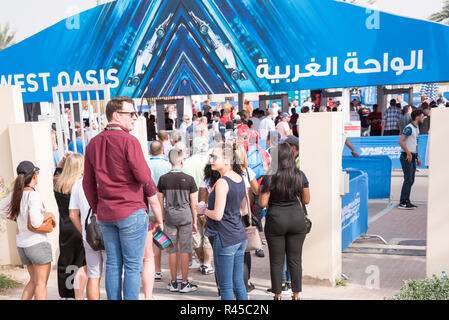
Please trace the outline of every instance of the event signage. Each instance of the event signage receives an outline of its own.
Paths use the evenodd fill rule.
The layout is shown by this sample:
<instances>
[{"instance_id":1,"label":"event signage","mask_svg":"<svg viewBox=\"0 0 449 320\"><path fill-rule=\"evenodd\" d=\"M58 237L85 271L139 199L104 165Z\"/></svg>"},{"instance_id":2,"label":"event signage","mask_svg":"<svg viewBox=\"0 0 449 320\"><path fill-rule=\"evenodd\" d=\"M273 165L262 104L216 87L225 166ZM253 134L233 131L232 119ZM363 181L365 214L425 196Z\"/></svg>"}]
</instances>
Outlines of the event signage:
<instances>
[{"instance_id":1,"label":"event signage","mask_svg":"<svg viewBox=\"0 0 449 320\"><path fill-rule=\"evenodd\" d=\"M375 156L384 155L390 157L393 169L402 169L400 161L400 157L402 150L398 143L401 136L397 135L397 136L366 137L350 137L348 139L352 144L356 151L361 156ZM417 168L425 169L426 165L427 149L428 135L419 135L418 142L418 151L421 162L421 166ZM343 156L351 156L351 152L348 148L344 148Z\"/></svg>"},{"instance_id":2,"label":"event signage","mask_svg":"<svg viewBox=\"0 0 449 320\"><path fill-rule=\"evenodd\" d=\"M24 102L52 101L52 88L56 86L79 86L91 84L111 84L111 95L125 95L135 98L259 92L284 92L317 89L372 86L449 81L449 74L440 70L449 70L449 43L431 39L449 39L449 27L442 24L379 12L339 1L325 0L169 0L117 0L91 9L62 21L9 48L0 52L0 85L20 85ZM425 46L420 45L415 39L427 39Z\"/></svg>"},{"instance_id":3,"label":"event signage","mask_svg":"<svg viewBox=\"0 0 449 320\"><path fill-rule=\"evenodd\" d=\"M355 240L361 235L366 233L368 228L368 175L362 171L353 169L346 169L346 171L350 176L349 192L342 199L342 210L341 214L342 228L341 226L342 234L342 252Z\"/></svg>"}]
</instances>

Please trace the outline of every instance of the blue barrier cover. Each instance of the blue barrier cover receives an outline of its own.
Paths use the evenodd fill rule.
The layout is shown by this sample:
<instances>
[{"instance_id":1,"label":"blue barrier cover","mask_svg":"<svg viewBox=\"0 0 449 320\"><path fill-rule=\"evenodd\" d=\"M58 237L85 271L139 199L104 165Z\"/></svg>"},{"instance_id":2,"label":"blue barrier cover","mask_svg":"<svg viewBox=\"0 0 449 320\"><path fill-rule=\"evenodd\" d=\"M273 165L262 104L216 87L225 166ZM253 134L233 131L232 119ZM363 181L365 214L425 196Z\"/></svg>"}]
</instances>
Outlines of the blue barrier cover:
<instances>
[{"instance_id":1,"label":"blue barrier cover","mask_svg":"<svg viewBox=\"0 0 449 320\"><path fill-rule=\"evenodd\" d=\"M349 169L345 170L350 174L351 179L350 180L349 193L344 196L342 200L342 211L341 215L342 225L342 252L356 239L361 235L366 233L368 228L368 192L369 188L368 183L368 175L364 172L354 169Z\"/></svg>"},{"instance_id":2,"label":"blue barrier cover","mask_svg":"<svg viewBox=\"0 0 449 320\"><path fill-rule=\"evenodd\" d=\"M365 156L384 155L389 156L392 161L392 169L402 169L399 158L402 150L398 143L400 138L399 136L368 137L347 138L352 144L356 151L361 156ZM426 153L427 145L428 135L419 135L418 142L418 151L422 164L421 169L425 168ZM351 151L346 146L343 152L343 156L351 156Z\"/></svg>"},{"instance_id":3,"label":"blue barrier cover","mask_svg":"<svg viewBox=\"0 0 449 320\"><path fill-rule=\"evenodd\" d=\"M363 171L367 173L369 186L369 199L384 199L390 197L391 185L391 174L392 162L388 156L364 156L357 158L344 156L343 158L342 165L343 169L351 168Z\"/></svg>"}]
</instances>

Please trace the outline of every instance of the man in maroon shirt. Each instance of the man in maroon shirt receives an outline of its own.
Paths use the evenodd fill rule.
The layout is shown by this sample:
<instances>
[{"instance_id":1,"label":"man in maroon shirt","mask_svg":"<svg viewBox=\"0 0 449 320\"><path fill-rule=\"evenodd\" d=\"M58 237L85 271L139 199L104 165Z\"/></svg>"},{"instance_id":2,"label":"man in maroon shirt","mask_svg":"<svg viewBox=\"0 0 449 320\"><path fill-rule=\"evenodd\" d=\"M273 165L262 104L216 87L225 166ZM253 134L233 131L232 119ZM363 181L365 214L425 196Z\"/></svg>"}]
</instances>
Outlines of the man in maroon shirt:
<instances>
[{"instance_id":1,"label":"man in maroon shirt","mask_svg":"<svg viewBox=\"0 0 449 320\"><path fill-rule=\"evenodd\" d=\"M106 292L109 300L122 300L122 269L126 269L123 285L123 299L128 300L138 300L140 289L144 252L149 220L147 212L147 207L144 201L144 188L150 184L154 185L151 178L151 171L147 165L139 141L130 133L134 128L134 124L137 118L133 100L127 97L115 97L106 105L106 114L109 124L104 131L92 139L86 149L83 185L84 192L93 212L97 214L104 240L106 253Z\"/></svg>"},{"instance_id":2,"label":"man in maroon shirt","mask_svg":"<svg viewBox=\"0 0 449 320\"><path fill-rule=\"evenodd\" d=\"M370 136L381 136L382 117L382 113L378 111L378 105L374 103L373 107L373 111L369 114L367 119L368 123L371 127Z\"/></svg>"}]
</instances>

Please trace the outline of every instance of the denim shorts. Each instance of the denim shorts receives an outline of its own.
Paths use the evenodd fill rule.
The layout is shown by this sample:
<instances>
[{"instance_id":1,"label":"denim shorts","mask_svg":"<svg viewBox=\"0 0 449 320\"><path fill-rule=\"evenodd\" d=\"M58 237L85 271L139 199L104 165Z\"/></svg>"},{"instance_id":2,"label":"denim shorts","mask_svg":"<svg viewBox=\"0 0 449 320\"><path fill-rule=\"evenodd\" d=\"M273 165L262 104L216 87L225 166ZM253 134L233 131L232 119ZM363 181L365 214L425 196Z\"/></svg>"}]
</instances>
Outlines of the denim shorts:
<instances>
[{"instance_id":1,"label":"denim shorts","mask_svg":"<svg viewBox=\"0 0 449 320\"><path fill-rule=\"evenodd\" d=\"M25 248L17 247L19 255L23 265L44 265L53 261L52 258L52 250L50 242L43 242L39 243L30 247Z\"/></svg>"}]
</instances>

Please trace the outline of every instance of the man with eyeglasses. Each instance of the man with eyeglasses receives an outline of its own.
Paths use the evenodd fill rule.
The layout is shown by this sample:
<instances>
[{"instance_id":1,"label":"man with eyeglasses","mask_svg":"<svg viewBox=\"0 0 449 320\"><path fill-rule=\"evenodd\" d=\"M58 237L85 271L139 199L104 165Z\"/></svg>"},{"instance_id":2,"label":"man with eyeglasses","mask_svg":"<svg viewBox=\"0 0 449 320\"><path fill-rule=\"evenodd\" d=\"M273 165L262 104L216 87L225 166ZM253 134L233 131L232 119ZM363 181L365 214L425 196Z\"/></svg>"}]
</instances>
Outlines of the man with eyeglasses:
<instances>
[{"instance_id":1,"label":"man with eyeglasses","mask_svg":"<svg viewBox=\"0 0 449 320\"><path fill-rule=\"evenodd\" d=\"M106 115L109 123L103 132L94 137L86 148L83 188L90 206L97 216L104 239L106 254L106 292L109 300L122 300L122 270L125 269L123 288L123 299L128 300L138 300L139 296L145 246L149 224L148 210L144 200L144 194L154 194L157 190L151 177L151 172L145 160L139 141L128 132L133 130L137 115L133 100L127 97L115 97L106 105Z\"/></svg>"}]
</instances>

